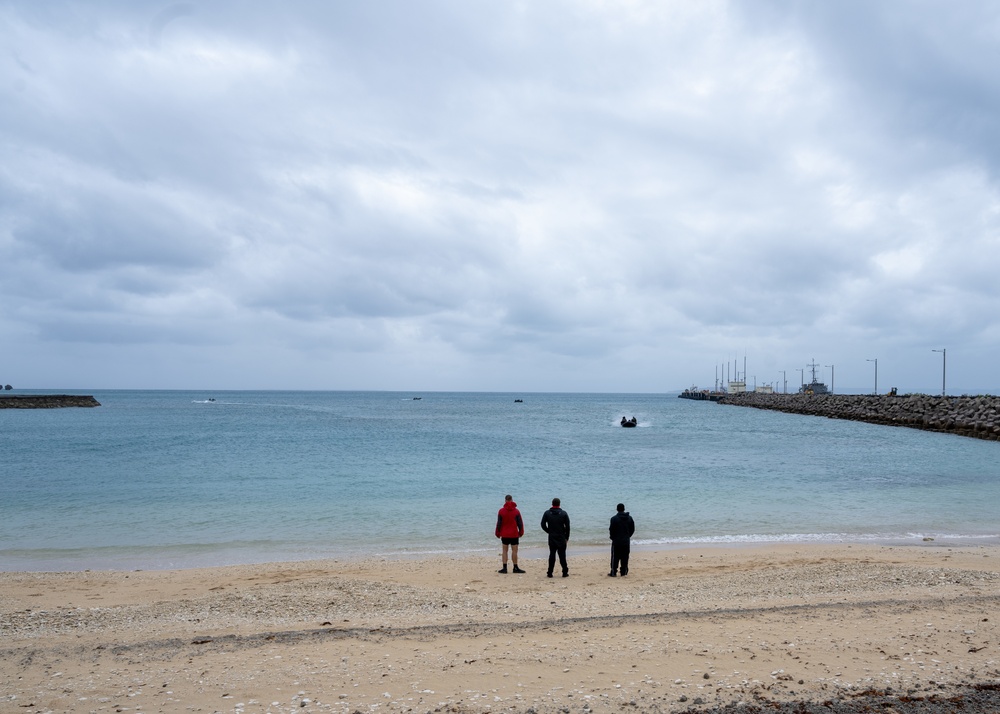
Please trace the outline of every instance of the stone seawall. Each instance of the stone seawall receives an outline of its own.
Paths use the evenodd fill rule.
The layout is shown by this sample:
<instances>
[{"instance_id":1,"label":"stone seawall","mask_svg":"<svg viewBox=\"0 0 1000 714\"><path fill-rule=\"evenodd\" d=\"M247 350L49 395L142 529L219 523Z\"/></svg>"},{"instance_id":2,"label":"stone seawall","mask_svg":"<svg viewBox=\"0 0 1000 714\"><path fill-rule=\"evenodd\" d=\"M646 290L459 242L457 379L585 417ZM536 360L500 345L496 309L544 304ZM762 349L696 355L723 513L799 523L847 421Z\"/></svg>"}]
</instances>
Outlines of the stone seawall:
<instances>
[{"instance_id":1,"label":"stone seawall","mask_svg":"<svg viewBox=\"0 0 1000 714\"><path fill-rule=\"evenodd\" d=\"M943 397L917 394L896 396L884 395L831 395L765 394L749 393L727 395L720 399L719 403L800 414L859 421L876 424L909 427L989 440L1000 440L1000 397L982 396Z\"/></svg>"},{"instance_id":2,"label":"stone seawall","mask_svg":"<svg viewBox=\"0 0 1000 714\"><path fill-rule=\"evenodd\" d=\"M32 409L72 407L96 407L102 405L92 396L68 395L2 395L0 399L0 409Z\"/></svg>"}]
</instances>

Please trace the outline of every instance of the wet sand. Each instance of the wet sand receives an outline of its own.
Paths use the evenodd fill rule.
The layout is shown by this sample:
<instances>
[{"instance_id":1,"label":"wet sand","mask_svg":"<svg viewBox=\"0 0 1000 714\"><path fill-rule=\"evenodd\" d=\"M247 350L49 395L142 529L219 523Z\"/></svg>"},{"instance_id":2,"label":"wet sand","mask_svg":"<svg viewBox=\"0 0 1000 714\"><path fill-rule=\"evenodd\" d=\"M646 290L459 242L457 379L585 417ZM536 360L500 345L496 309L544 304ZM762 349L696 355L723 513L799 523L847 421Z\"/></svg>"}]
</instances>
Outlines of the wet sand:
<instances>
[{"instance_id":1,"label":"wet sand","mask_svg":"<svg viewBox=\"0 0 1000 714\"><path fill-rule=\"evenodd\" d=\"M0 712L451 712L772 711L771 702L816 702L823 712L888 697L872 710L902 713L907 702L928 705L974 692L995 692L1000 674L1000 547L810 545L634 551L629 577L609 579L606 553L575 554L570 543L570 577L546 579L543 551L522 550L523 575L498 574L499 555L286 563L175 571L51 573L0 573Z\"/></svg>"}]
</instances>

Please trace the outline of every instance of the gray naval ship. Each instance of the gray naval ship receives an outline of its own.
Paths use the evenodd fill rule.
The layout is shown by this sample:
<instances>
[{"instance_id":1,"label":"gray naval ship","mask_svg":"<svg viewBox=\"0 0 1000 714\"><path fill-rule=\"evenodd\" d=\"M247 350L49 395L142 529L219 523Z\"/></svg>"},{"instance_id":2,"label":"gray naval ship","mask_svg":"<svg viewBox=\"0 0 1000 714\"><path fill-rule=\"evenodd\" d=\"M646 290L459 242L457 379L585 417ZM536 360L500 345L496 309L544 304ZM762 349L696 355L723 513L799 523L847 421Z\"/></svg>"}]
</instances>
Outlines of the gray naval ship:
<instances>
[{"instance_id":1,"label":"gray naval ship","mask_svg":"<svg viewBox=\"0 0 1000 714\"><path fill-rule=\"evenodd\" d=\"M826 394L831 394L826 384L817 380L816 373L816 369L818 366L813 358L813 363L805 365L811 368L811 374L812 376L810 384L803 384L800 388L799 393L815 395Z\"/></svg>"}]
</instances>

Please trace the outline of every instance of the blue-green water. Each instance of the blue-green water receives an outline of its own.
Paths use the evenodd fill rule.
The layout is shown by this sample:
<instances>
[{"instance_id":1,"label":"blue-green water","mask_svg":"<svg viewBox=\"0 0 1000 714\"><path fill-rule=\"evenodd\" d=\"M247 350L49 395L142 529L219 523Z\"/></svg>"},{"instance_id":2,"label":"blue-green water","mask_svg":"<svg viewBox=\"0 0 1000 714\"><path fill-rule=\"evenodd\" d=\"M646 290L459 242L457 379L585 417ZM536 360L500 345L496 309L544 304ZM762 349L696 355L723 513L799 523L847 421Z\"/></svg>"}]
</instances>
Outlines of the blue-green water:
<instances>
[{"instance_id":1,"label":"blue-green water","mask_svg":"<svg viewBox=\"0 0 1000 714\"><path fill-rule=\"evenodd\" d=\"M687 401L671 395L332 392L238 392L110 391L93 393L103 406L94 409L0 410L3 450L0 465L0 570L162 568L381 554L494 551L494 518L506 492L514 495L527 523L526 546L545 544L537 522L555 495L572 517L574 546L606 544L608 519L622 500L637 521L637 543L675 544L729 542L840 540L995 542L1000 536L1000 444L961 437ZM638 429L619 428L621 415L638 416Z\"/></svg>"}]
</instances>

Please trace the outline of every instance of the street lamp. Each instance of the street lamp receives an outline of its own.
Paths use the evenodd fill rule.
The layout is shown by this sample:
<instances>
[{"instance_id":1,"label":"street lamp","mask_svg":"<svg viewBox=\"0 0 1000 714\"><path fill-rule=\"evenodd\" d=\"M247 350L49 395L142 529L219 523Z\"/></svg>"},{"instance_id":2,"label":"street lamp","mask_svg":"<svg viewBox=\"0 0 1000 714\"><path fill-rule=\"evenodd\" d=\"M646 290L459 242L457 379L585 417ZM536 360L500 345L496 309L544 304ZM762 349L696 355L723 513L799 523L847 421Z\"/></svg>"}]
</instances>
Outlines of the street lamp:
<instances>
[{"instance_id":1,"label":"street lamp","mask_svg":"<svg viewBox=\"0 0 1000 714\"><path fill-rule=\"evenodd\" d=\"M942 348L941 350L932 349L931 352L940 352L942 355L942 396L946 396L946 349Z\"/></svg>"},{"instance_id":2,"label":"street lamp","mask_svg":"<svg viewBox=\"0 0 1000 714\"><path fill-rule=\"evenodd\" d=\"M783 376L783 393L787 393L787 380L786 371L784 370L781 372Z\"/></svg>"},{"instance_id":3,"label":"street lamp","mask_svg":"<svg viewBox=\"0 0 1000 714\"><path fill-rule=\"evenodd\" d=\"M834 382L835 384L834 375L834 365L825 365L831 369L831 382L830 393L833 394L834 392Z\"/></svg>"},{"instance_id":4,"label":"street lamp","mask_svg":"<svg viewBox=\"0 0 1000 714\"><path fill-rule=\"evenodd\" d=\"M804 387L804 368L796 368L798 369L796 370L800 372L800 387L803 387ZM803 390L800 388L800 392L801 391Z\"/></svg>"},{"instance_id":5,"label":"street lamp","mask_svg":"<svg viewBox=\"0 0 1000 714\"><path fill-rule=\"evenodd\" d=\"M874 394L877 395L878 393L878 389L877 385L878 379L878 358L868 359L865 361L874 362L874 379L875 377L874 386Z\"/></svg>"}]
</instances>

